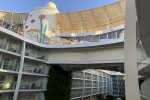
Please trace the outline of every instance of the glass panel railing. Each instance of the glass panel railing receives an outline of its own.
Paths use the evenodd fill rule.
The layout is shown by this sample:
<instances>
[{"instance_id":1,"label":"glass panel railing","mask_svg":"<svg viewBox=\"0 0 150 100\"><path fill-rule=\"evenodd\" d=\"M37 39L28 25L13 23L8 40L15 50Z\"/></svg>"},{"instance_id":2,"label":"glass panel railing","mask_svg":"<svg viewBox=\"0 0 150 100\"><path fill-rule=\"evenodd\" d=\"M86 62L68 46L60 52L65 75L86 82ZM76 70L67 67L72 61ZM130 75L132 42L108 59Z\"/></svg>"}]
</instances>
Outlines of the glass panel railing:
<instances>
[{"instance_id":1,"label":"glass panel railing","mask_svg":"<svg viewBox=\"0 0 150 100\"><path fill-rule=\"evenodd\" d=\"M83 79L83 72L73 72L72 75L73 78L79 78Z\"/></svg>"},{"instance_id":2,"label":"glass panel railing","mask_svg":"<svg viewBox=\"0 0 150 100\"><path fill-rule=\"evenodd\" d=\"M70 97L72 98L81 97L82 95L83 89L78 89L80 90L72 90L71 93Z\"/></svg>"},{"instance_id":3,"label":"glass panel railing","mask_svg":"<svg viewBox=\"0 0 150 100\"><path fill-rule=\"evenodd\" d=\"M6 61L0 61L0 70L4 70L15 71L19 71L19 64L17 63Z\"/></svg>"},{"instance_id":4,"label":"glass panel railing","mask_svg":"<svg viewBox=\"0 0 150 100\"><path fill-rule=\"evenodd\" d=\"M16 45L17 44L13 44L9 43L7 50L12 52L20 54L21 52L21 47Z\"/></svg>"},{"instance_id":5,"label":"glass panel railing","mask_svg":"<svg viewBox=\"0 0 150 100\"><path fill-rule=\"evenodd\" d=\"M29 73L42 74L44 74L44 68L40 68L42 67L38 68L37 67L37 66L28 65L24 65L23 71Z\"/></svg>"},{"instance_id":6,"label":"glass panel railing","mask_svg":"<svg viewBox=\"0 0 150 100\"><path fill-rule=\"evenodd\" d=\"M0 81L0 90L14 90L16 85L16 82L11 82L13 81L9 82L11 81Z\"/></svg>"},{"instance_id":7,"label":"glass panel railing","mask_svg":"<svg viewBox=\"0 0 150 100\"><path fill-rule=\"evenodd\" d=\"M23 36L24 35L23 28L23 22L16 22L12 23L12 22L5 19L0 19L0 26L1 26L6 29L10 30L18 34Z\"/></svg>"},{"instance_id":8,"label":"glass panel railing","mask_svg":"<svg viewBox=\"0 0 150 100\"><path fill-rule=\"evenodd\" d=\"M30 33L26 33L26 38L28 38L36 42L43 43L41 44L56 45L67 45L82 44L86 44L90 43L101 42L108 41L114 39L112 40L119 39L123 39L124 37L124 29L122 29L112 32L105 33L96 35L94 35L97 32L93 32L90 34L94 34L93 35L81 36L82 37L78 36L76 37L66 36L66 37L64 36L52 37L48 39L43 40L45 41L40 41L40 37L37 35Z\"/></svg>"},{"instance_id":9,"label":"glass panel railing","mask_svg":"<svg viewBox=\"0 0 150 100\"><path fill-rule=\"evenodd\" d=\"M42 87L39 83L29 82L21 82L20 89L42 89Z\"/></svg>"},{"instance_id":10,"label":"glass panel railing","mask_svg":"<svg viewBox=\"0 0 150 100\"><path fill-rule=\"evenodd\" d=\"M89 95L91 95L91 89L85 89L84 96Z\"/></svg>"},{"instance_id":11,"label":"glass panel railing","mask_svg":"<svg viewBox=\"0 0 150 100\"><path fill-rule=\"evenodd\" d=\"M0 38L0 49L6 50L14 53L20 54L21 52L21 48L22 50L21 46L20 46L16 44L14 44L10 42L5 42L5 39Z\"/></svg>"},{"instance_id":12,"label":"glass panel railing","mask_svg":"<svg viewBox=\"0 0 150 100\"><path fill-rule=\"evenodd\" d=\"M43 54L33 50L27 49L26 48L25 55L26 56L33 57L34 58L42 60L47 60L47 57Z\"/></svg>"}]
</instances>

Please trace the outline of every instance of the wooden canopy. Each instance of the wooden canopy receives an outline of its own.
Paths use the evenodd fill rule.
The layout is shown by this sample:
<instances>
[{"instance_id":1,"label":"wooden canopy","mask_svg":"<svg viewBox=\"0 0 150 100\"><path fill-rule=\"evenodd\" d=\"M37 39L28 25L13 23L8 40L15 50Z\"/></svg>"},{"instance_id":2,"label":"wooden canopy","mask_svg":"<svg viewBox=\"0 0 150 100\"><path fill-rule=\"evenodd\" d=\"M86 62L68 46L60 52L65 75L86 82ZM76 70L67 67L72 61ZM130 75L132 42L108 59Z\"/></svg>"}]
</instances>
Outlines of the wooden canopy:
<instances>
[{"instance_id":1,"label":"wooden canopy","mask_svg":"<svg viewBox=\"0 0 150 100\"><path fill-rule=\"evenodd\" d=\"M125 0L122 0L105 6L102 6L97 8L86 10L74 12L64 13L60 13L56 14L57 23L59 26L59 28L53 30L60 30L61 33L78 32L76 33L85 32L92 32L98 30L102 30L104 29L113 27L124 24L125 16Z\"/></svg>"}]
</instances>

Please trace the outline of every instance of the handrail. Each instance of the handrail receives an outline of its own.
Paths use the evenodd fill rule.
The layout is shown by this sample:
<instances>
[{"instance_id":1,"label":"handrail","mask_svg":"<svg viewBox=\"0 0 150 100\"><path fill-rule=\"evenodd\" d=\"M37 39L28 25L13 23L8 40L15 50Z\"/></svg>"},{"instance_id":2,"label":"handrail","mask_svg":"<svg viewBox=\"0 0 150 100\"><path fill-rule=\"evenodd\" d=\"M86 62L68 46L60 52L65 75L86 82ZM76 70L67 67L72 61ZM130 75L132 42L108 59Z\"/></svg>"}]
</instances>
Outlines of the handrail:
<instances>
[{"instance_id":1,"label":"handrail","mask_svg":"<svg viewBox=\"0 0 150 100\"><path fill-rule=\"evenodd\" d=\"M24 66L24 70L22 71L27 72L34 73L38 74L36 73L40 74L44 74L45 76L44 71L44 66L40 67L29 65L25 64Z\"/></svg>"},{"instance_id":2,"label":"handrail","mask_svg":"<svg viewBox=\"0 0 150 100\"><path fill-rule=\"evenodd\" d=\"M16 24L13 25L13 24L7 21L6 19L3 18L0 18L0 20L2 20L2 24L0 26L4 27L5 28L14 32L22 36L24 35L24 31L23 31L23 22L20 22L22 24L22 28L21 27L18 27L15 30ZM9 25L9 27L8 28L6 28L7 25ZM5 27L4 26L5 26ZM14 27L14 28L13 28ZM22 32L22 33L21 33Z\"/></svg>"},{"instance_id":3,"label":"handrail","mask_svg":"<svg viewBox=\"0 0 150 100\"><path fill-rule=\"evenodd\" d=\"M1 70L5 70L18 71L19 69L19 63L16 63L8 61L1 60L0 63L0 68Z\"/></svg>"},{"instance_id":4,"label":"handrail","mask_svg":"<svg viewBox=\"0 0 150 100\"><path fill-rule=\"evenodd\" d=\"M150 100L150 98L141 94L140 95L141 97L147 100Z\"/></svg>"},{"instance_id":5,"label":"handrail","mask_svg":"<svg viewBox=\"0 0 150 100\"><path fill-rule=\"evenodd\" d=\"M40 53L40 52L29 49L26 49L25 54L25 56L33 57L34 58L42 60L47 60L47 56L43 53Z\"/></svg>"},{"instance_id":6,"label":"handrail","mask_svg":"<svg viewBox=\"0 0 150 100\"><path fill-rule=\"evenodd\" d=\"M122 37L117 37L124 33L122 28L121 30L120 28L120 30L109 32L101 34L96 35L92 35L82 36L82 40L81 37L72 37L73 38L75 39L71 39L71 37L70 38L68 36L68 39L64 38L60 36L54 37L56 38L52 37L51 36L50 40L46 40L43 44L47 44L51 45L55 44L55 45L59 44L57 45L68 45L81 44L85 44L90 43L101 42L99 41L106 39L104 40L119 39ZM35 41L41 43L38 41L40 38L29 33L25 33L27 34L26 36L27 38L27 35L31 36L32 41L34 36L36 38L38 39ZM116 35L112 35L112 36L109 34L113 33ZM101 36L105 35L106 35L105 37L101 37ZM53 41L54 40L56 41Z\"/></svg>"}]
</instances>

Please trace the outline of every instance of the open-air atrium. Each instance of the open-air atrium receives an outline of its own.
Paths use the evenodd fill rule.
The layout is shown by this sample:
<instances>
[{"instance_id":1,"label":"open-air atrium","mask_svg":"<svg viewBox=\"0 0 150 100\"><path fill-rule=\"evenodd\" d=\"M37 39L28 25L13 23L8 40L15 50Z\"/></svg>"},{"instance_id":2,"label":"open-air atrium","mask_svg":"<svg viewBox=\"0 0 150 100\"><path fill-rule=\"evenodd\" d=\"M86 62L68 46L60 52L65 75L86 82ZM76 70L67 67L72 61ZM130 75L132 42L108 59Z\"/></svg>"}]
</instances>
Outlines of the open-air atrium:
<instances>
[{"instance_id":1,"label":"open-air atrium","mask_svg":"<svg viewBox=\"0 0 150 100\"><path fill-rule=\"evenodd\" d=\"M105 5L91 9L63 13L59 12L56 5L51 2L42 7L33 8L29 13L24 13L0 10L0 100L121 100L125 100L123 97L127 100L150 100L150 62L149 31L150 15L148 9L150 4L150 0L118 0L118 1ZM118 99L107 99L107 96L113 96ZM99 99L98 96L104 96L104 98Z\"/></svg>"}]
</instances>

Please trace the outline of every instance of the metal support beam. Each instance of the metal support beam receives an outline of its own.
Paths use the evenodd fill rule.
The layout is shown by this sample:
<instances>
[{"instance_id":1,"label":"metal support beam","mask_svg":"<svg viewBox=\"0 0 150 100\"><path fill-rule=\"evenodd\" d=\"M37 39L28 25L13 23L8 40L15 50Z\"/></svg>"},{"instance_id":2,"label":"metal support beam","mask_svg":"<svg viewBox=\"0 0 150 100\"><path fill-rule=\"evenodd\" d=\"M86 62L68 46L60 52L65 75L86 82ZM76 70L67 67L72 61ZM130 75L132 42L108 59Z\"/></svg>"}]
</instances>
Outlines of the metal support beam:
<instances>
[{"instance_id":1,"label":"metal support beam","mask_svg":"<svg viewBox=\"0 0 150 100\"><path fill-rule=\"evenodd\" d=\"M136 13L135 4L135 0L126 0L126 11L125 28L125 37L124 52L125 72L125 80L126 96L126 100L140 100L139 90L138 77L137 60L137 56L136 39Z\"/></svg>"}]
</instances>

